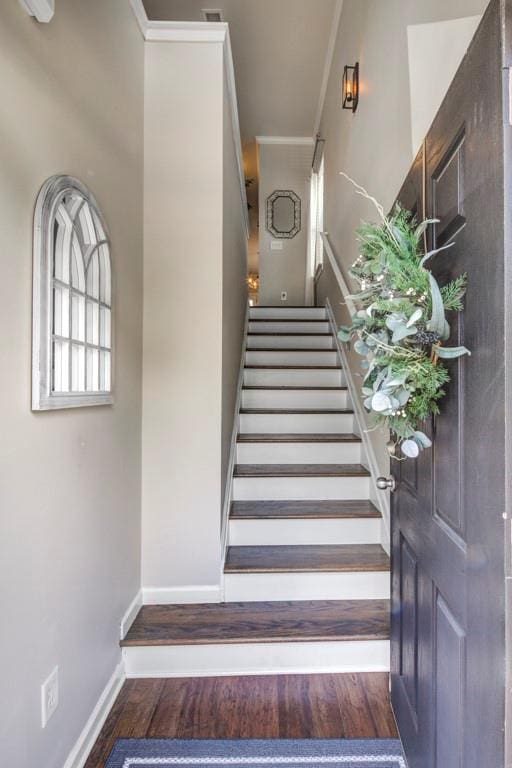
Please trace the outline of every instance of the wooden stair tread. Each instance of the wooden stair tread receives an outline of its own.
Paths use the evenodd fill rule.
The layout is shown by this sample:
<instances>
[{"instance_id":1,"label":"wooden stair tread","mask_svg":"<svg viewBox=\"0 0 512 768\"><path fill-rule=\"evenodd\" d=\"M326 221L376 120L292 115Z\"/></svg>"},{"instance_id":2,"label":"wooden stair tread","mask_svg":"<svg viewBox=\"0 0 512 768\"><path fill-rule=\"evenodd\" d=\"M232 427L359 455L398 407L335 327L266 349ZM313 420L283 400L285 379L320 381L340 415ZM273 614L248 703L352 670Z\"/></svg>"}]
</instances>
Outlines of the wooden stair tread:
<instances>
[{"instance_id":1,"label":"wooden stair tread","mask_svg":"<svg viewBox=\"0 0 512 768\"><path fill-rule=\"evenodd\" d=\"M301 337L305 336L310 337L328 337L334 335L330 332L318 332L312 333L302 332L304 333L296 332L272 331L265 331L263 330L258 332L252 331L248 332L247 336L267 336L271 337L275 336L280 337L280 336L287 337Z\"/></svg>"},{"instance_id":2,"label":"wooden stair tread","mask_svg":"<svg viewBox=\"0 0 512 768\"><path fill-rule=\"evenodd\" d=\"M234 470L234 478L257 478L261 477L274 478L298 478L319 477L323 478L332 477L370 477L370 472L363 466L359 464L258 464L254 465L248 464L236 464Z\"/></svg>"},{"instance_id":3,"label":"wooden stair tread","mask_svg":"<svg viewBox=\"0 0 512 768\"><path fill-rule=\"evenodd\" d=\"M261 385L257 386L247 385L242 386L243 391L293 391L348 391L348 387L336 386L317 386L311 385L309 386L305 385L301 386L285 385Z\"/></svg>"},{"instance_id":4,"label":"wooden stair tread","mask_svg":"<svg viewBox=\"0 0 512 768\"><path fill-rule=\"evenodd\" d=\"M263 414L276 415L282 415L286 414L293 415L324 414L337 415L342 414L347 415L353 415L354 411L351 409L342 409L338 408L334 409L310 408L300 408L296 409L282 408L240 408L240 414L253 415Z\"/></svg>"},{"instance_id":5,"label":"wooden stair tread","mask_svg":"<svg viewBox=\"0 0 512 768\"><path fill-rule=\"evenodd\" d=\"M347 433L326 433L322 434L304 433L299 434L291 433L287 434L261 433L239 433L237 439L237 443L345 443L361 443L361 438L355 434Z\"/></svg>"},{"instance_id":6,"label":"wooden stair tread","mask_svg":"<svg viewBox=\"0 0 512 768\"><path fill-rule=\"evenodd\" d=\"M290 370L341 370L341 366L339 364L331 365L317 365L313 364L309 365L300 365L296 364L284 365L270 365L262 364L260 365L254 364L244 365L245 369Z\"/></svg>"},{"instance_id":7,"label":"wooden stair tread","mask_svg":"<svg viewBox=\"0 0 512 768\"><path fill-rule=\"evenodd\" d=\"M334 353L337 351L332 348L305 348L297 347L293 348L289 347L282 348L274 347L252 347L250 348L246 348L246 352L262 352L266 353L270 352L283 353L290 353L288 352L297 353Z\"/></svg>"},{"instance_id":8,"label":"wooden stair tread","mask_svg":"<svg viewBox=\"0 0 512 768\"><path fill-rule=\"evenodd\" d=\"M385 600L351 600L339 601L251 602L185 605L154 605L142 607L121 646L155 646L212 644L216 643L295 642L362 640L387 640L389 636L389 602Z\"/></svg>"},{"instance_id":9,"label":"wooden stair tread","mask_svg":"<svg viewBox=\"0 0 512 768\"><path fill-rule=\"evenodd\" d=\"M324 324L329 322L328 318L321 319L312 317L296 318L285 317L279 318L258 318L250 317L249 320L250 323L269 322L278 322L317 323L324 323Z\"/></svg>"},{"instance_id":10,"label":"wooden stair tread","mask_svg":"<svg viewBox=\"0 0 512 768\"><path fill-rule=\"evenodd\" d=\"M389 571L389 559L383 548L376 544L366 544L364 545L288 545L266 546L232 546L228 548L224 571L226 573L251 573L359 572Z\"/></svg>"},{"instance_id":11,"label":"wooden stair tread","mask_svg":"<svg viewBox=\"0 0 512 768\"><path fill-rule=\"evenodd\" d=\"M230 518L241 520L264 519L355 519L381 518L380 514L376 507L369 501L350 500L342 501L324 500L312 501L308 500L272 501L232 501Z\"/></svg>"}]
</instances>

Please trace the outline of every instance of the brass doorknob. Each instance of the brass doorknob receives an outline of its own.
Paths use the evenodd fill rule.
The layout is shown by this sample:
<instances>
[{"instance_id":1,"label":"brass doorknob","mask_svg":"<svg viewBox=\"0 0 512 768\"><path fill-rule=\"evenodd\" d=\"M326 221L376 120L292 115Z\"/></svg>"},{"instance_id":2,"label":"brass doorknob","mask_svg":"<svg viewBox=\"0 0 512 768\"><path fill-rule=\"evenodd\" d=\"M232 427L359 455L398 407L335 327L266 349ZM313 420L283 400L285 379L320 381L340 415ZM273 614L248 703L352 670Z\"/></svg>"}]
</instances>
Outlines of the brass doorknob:
<instances>
[{"instance_id":1,"label":"brass doorknob","mask_svg":"<svg viewBox=\"0 0 512 768\"><path fill-rule=\"evenodd\" d=\"M391 492L395 491L396 487L396 481L394 477L390 476L389 478L383 477L379 477L377 480L377 487L381 490L390 490Z\"/></svg>"}]
</instances>

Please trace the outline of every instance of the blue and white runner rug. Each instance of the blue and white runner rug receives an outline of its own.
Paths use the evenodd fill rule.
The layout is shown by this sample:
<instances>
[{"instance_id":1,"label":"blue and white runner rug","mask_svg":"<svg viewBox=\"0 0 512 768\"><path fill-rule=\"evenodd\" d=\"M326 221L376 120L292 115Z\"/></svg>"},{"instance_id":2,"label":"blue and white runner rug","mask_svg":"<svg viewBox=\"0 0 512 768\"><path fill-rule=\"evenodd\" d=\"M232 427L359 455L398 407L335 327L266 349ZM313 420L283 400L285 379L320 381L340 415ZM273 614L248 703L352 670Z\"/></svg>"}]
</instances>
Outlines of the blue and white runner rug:
<instances>
[{"instance_id":1,"label":"blue and white runner rug","mask_svg":"<svg viewBox=\"0 0 512 768\"><path fill-rule=\"evenodd\" d=\"M407 768L399 740L386 739L374 740L319 740L224 740L122 739L117 741L105 768L160 768L164 766L177 766L183 768L259 768L348 768Z\"/></svg>"}]
</instances>

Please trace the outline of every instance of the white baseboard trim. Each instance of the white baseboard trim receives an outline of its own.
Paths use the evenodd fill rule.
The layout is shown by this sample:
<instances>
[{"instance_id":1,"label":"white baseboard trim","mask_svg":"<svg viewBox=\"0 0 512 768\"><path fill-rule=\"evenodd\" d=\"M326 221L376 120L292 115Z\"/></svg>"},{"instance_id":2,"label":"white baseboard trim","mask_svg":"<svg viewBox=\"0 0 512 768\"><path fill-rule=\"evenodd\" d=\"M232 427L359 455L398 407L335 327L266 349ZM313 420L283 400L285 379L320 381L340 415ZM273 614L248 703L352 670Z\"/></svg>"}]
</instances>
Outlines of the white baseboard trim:
<instances>
[{"instance_id":1,"label":"white baseboard trim","mask_svg":"<svg viewBox=\"0 0 512 768\"><path fill-rule=\"evenodd\" d=\"M89 754L98 736L118 694L126 678L124 666L124 661L121 661L115 669L111 677L100 696L87 722L70 753L63 767L64 768L83 768Z\"/></svg>"},{"instance_id":2,"label":"white baseboard trim","mask_svg":"<svg viewBox=\"0 0 512 768\"><path fill-rule=\"evenodd\" d=\"M389 671L390 659L390 645L388 640L363 641L303 642L193 645L183 646L147 646L127 647L123 649L127 678L209 677L245 675L304 674L375 672Z\"/></svg>"},{"instance_id":3,"label":"white baseboard trim","mask_svg":"<svg viewBox=\"0 0 512 768\"><path fill-rule=\"evenodd\" d=\"M389 493L377 488L377 479L381 474L379 470L374 450L368 435L366 423L366 416L362 406L360 392L354 380L345 347L338 337L338 328L330 302L327 297L326 302L326 309L342 364L354 411L356 423L358 425L369 470L371 474L372 495L382 516L383 527L382 545L389 555L390 547L390 506Z\"/></svg>"},{"instance_id":4,"label":"white baseboard trim","mask_svg":"<svg viewBox=\"0 0 512 768\"><path fill-rule=\"evenodd\" d=\"M143 604L142 590L139 590L133 599L123 617L120 624L120 637L121 641L125 637Z\"/></svg>"},{"instance_id":5,"label":"white baseboard trim","mask_svg":"<svg viewBox=\"0 0 512 768\"><path fill-rule=\"evenodd\" d=\"M221 602L221 598L222 592L220 584L216 585L195 585L175 587L142 587L142 604L147 605L170 604L211 603L216 603Z\"/></svg>"}]
</instances>

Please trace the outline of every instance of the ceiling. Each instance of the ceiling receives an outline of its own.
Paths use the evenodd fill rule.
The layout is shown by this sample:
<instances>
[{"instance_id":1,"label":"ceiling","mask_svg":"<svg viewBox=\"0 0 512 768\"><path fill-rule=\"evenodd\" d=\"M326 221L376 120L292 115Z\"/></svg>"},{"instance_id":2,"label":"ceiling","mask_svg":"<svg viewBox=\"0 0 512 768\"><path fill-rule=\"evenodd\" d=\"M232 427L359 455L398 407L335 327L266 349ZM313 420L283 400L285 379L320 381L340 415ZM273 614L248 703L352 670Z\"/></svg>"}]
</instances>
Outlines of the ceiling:
<instances>
[{"instance_id":1,"label":"ceiling","mask_svg":"<svg viewBox=\"0 0 512 768\"><path fill-rule=\"evenodd\" d=\"M247 142L256 136L313 136L327 53L335 11L336 0L143 0L150 20L204 21L201 9L222 9L223 20L229 23L235 70L242 140Z\"/></svg>"}]
</instances>

